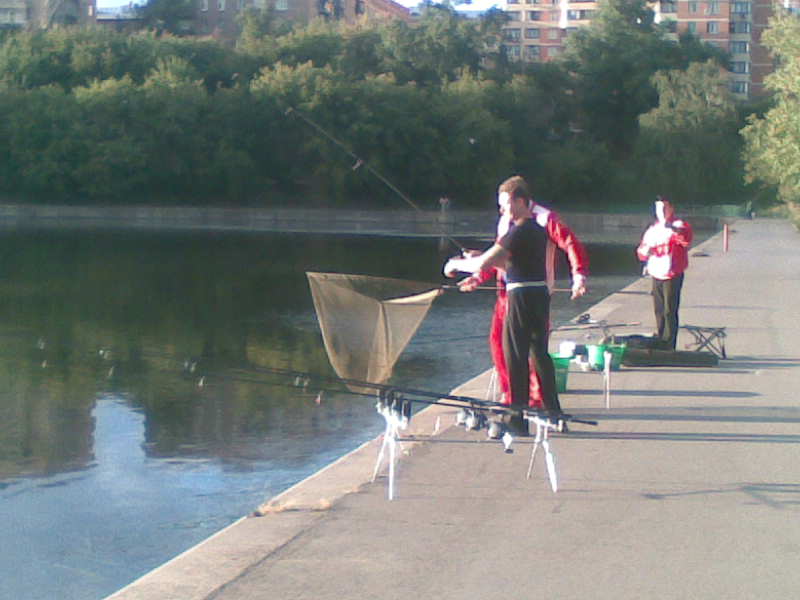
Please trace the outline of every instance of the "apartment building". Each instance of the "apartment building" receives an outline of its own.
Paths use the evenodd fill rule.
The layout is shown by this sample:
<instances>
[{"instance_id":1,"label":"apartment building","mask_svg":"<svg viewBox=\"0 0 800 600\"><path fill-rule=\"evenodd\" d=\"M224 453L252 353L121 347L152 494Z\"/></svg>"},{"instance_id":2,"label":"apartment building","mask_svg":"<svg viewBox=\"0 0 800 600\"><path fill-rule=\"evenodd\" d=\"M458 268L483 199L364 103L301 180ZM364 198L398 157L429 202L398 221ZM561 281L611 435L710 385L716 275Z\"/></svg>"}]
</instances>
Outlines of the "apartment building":
<instances>
[{"instance_id":1,"label":"apartment building","mask_svg":"<svg viewBox=\"0 0 800 600\"><path fill-rule=\"evenodd\" d=\"M22 0L19 4L25 4L25 26L35 28L46 28L56 25L69 25L94 23L96 16L96 0ZM13 3L6 0L0 0L0 7L8 3Z\"/></svg>"},{"instance_id":2,"label":"apartment building","mask_svg":"<svg viewBox=\"0 0 800 600\"><path fill-rule=\"evenodd\" d=\"M10 28L23 27L27 26L28 18L28 13L26 0L0 0L0 28Z\"/></svg>"},{"instance_id":3,"label":"apartment building","mask_svg":"<svg viewBox=\"0 0 800 600\"><path fill-rule=\"evenodd\" d=\"M773 62L768 50L761 43L761 36L774 10L772 0L658 0L652 3L656 21L665 24L675 37L685 31L691 32L706 42L717 45L731 54L730 71L730 89L738 98L747 99L764 93L764 79L773 69ZM597 6L596 2L557 0L507 0L505 11L511 19L504 28L505 44L511 59L530 61L548 61L560 55L568 34L589 23ZM780 0L784 7L795 13L800 13L800 0Z\"/></svg>"},{"instance_id":4,"label":"apartment building","mask_svg":"<svg viewBox=\"0 0 800 600\"><path fill-rule=\"evenodd\" d=\"M597 7L597 3L592 1L542 0L507 0L505 11L510 18L504 29L505 45L510 57L515 60L536 61L546 62L556 57L562 52L567 36L578 28L589 23Z\"/></svg>"},{"instance_id":5,"label":"apartment building","mask_svg":"<svg viewBox=\"0 0 800 600\"><path fill-rule=\"evenodd\" d=\"M224 39L233 39L239 32L238 18L243 11L249 8L265 9L272 3L277 14L289 20L300 22L307 22L317 17L321 17L340 20L351 23L361 18L390 19L402 19L410 22L411 16L410 10L392 0L198 0L196 30L198 34L212 35Z\"/></svg>"}]
</instances>

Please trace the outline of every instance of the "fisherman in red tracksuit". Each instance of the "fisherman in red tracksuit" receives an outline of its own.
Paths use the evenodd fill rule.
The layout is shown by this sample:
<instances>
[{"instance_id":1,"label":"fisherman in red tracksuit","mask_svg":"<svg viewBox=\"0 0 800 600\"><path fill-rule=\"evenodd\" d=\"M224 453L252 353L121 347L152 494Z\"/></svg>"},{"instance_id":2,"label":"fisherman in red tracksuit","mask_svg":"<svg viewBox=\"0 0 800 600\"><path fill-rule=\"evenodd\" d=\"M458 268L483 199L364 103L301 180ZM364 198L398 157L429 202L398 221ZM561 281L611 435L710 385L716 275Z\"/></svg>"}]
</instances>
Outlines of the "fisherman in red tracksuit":
<instances>
[{"instance_id":1,"label":"fisherman in red tracksuit","mask_svg":"<svg viewBox=\"0 0 800 600\"><path fill-rule=\"evenodd\" d=\"M646 230L637 249L637 256L642 261L646 261L646 271L652 278L652 293L658 340L664 348L674 350L676 346L679 324L678 312L685 270L688 266L688 250L693 238L692 228L686 220L675 219L673 205L666 197L658 196L655 204L656 222Z\"/></svg>"},{"instance_id":2,"label":"fisherman in red tracksuit","mask_svg":"<svg viewBox=\"0 0 800 600\"><path fill-rule=\"evenodd\" d=\"M575 290L585 286L585 279L588 272L588 258L584 247L570 228L563 223L555 212L531 201L529 207L538 222L543 225L549 238L546 263L548 286L552 289L555 278L555 250L556 246L566 253L570 266L573 282L573 299L576 295ZM458 286L464 291L470 291L495 277L498 285L497 298L493 314L489 338L490 350L502 395L502 403L511 405L511 396L508 373L502 343L503 329L507 311L508 301L505 283L505 270L494 267L479 272L461 281ZM535 408L543 407L541 386L536 369L530 368L529 406ZM497 239L501 238L508 232L510 217L503 205L499 205L501 215L497 229Z\"/></svg>"}]
</instances>

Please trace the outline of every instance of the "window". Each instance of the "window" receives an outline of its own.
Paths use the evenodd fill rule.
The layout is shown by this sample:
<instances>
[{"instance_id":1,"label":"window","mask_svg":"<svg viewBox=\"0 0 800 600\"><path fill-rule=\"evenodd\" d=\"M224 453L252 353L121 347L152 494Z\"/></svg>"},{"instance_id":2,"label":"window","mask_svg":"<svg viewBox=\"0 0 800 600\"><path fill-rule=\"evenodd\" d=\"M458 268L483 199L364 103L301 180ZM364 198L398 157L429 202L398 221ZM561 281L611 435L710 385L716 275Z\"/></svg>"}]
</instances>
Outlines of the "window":
<instances>
[{"instance_id":1,"label":"window","mask_svg":"<svg viewBox=\"0 0 800 600\"><path fill-rule=\"evenodd\" d=\"M731 12L735 14L751 14L751 2L733 2Z\"/></svg>"},{"instance_id":2,"label":"window","mask_svg":"<svg viewBox=\"0 0 800 600\"><path fill-rule=\"evenodd\" d=\"M528 19L531 21L541 21L541 11L529 11L528 14Z\"/></svg>"},{"instance_id":3,"label":"window","mask_svg":"<svg viewBox=\"0 0 800 600\"><path fill-rule=\"evenodd\" d=\"M512 59L519 59L521 54L520 47L518 46L507 46L506 49L508 56Z\"/></svg>"},{"instance_id":4,"label":"window","mask_svg":"<svg viewBox=\"0 0 800 600\"><path fill-rule=\"evenodd\" d=\"M711 0L713 1L709 2L706 10L706 14L710 14L711 15L715 14L719 14L720 10L719 2L715 0Z\"/></svg>"},{"instance_id":5,"label":"window","mask_svg":"<svg viewBox=\"0 0 800 600\"><path fill-rule=\"evenodd\" d=\"M519 2L519 0L507 0L507 4L518 4Z\"/></svg>"},{"instance_id":6,"label":"window","mask_svg":"<svg viewBox=\"0 0 800 600\"><path fill-rule=\"evenodd\" d=\"M282 11L287 11L288 9L288 0L275 0L275 10Z\"/></svg>"},{"instance_id":7,"label":"window","mask_svg":"<svg viewBox=\"0 0 800 600\"><path fill-rule=\"evenodd\" d=\"M698 2L694 1L690 1L689 4L689 12L692 13L697 13L698 11Z\"/></svg>"},{"instance_id":8,"label":"window","mask_svg":"<svg viewBox=\"0 0 800 600\"><path fill-rule=\"evenodd\" d=\"M731 33L751 33L751 23L744 21L735 21L730 23L731 29Z\"/></svg>"},{"instance_id":9,"label":"window","mask_svg":"<svg viewBox=\"0 0 800 600\"><path fill-rule=\"evenodd\" d=\"M749 53L749 43L745 41L732 41L730 44L730 50L732 54L745 54Z\"/></svg>"},{"instance_id":10,"label":"window","mask_svg":"<svg viewBox=\"0 0 800 600\"><path fill-rule=\"evenodd\" d=\"M733 61L730 68L731 72L741 74L745 74L750 72L750 63L745 61Z\"/></svg>"},{"instance_id":11,"label":"window","mask_svg":"<svg viewBox=\"0 0 800 600\"><path fill-rule=\"evenodd\" d=\"M519 28L513 28L511 29L505 29L504 31L505 35L505 39L509 41L519 41L521 32Z\"/></svg>"},{"instance_id":12,"label":"window","mask_svg":"<svg viewBox=\"0 0 800 600\"><path fill-rule=\"evenodd\" d=\"M688 22L687 25L687 30L689 33L696 34L696 28L697 24L694 22Z\"/></svg>"},{"instance_id":13,"label":"window","mask_svg":"<svg viewBox=\"0 0 800 600\"><path fill-rule=\"evenodd\" d=\"M201 0L200 5L200 10L203 11L208 11L208 0Z\"/></svg>"},{"instance_id":14,"label":"window","mask_svg":"<svg viewBox=\"0 0 800 600\"><path fill-rule=\"evenodd\" d=\"M593 11L589 10L568 10L567 13L568 20L586 20L591 18Z\"/></svg>"},{"instance_id":15,"label":"window","mask_svg":"<svg viewBox=\"0 0 800 600\"><path fill-rule=\"evenodd\" d=\"M715 21L711 21L707 23L707 33L713 33L711 34L719 33L719 23Z\"/></svg>"},{"instance_id":16,"label":"window","mask_svg":"<svg viewBox=\"0 0 800 600\"><path fill-rule=\"evenodd\" d=\"M730 87L731 91L735 94L748 94L749 90L749 83L745 81L732 81Z\"/></svg>"},{"instance_id":17,"label":"window","mask_svg":"<svg viewBox=\"0 0 800 600\"><path fill-rule=\"evenodd\" d=\"M548 57L555 57L559 55L562 51L562 47L549 47L547 51L548 53Z\"/></svg>"},{"instance_id":18,"label":"window","mask_svg":"<svg viewBox=\"0 0 800 600\"><path fill-rule=\"evenodd\" d=\"M675 2L661 2L661 13L677 13L677 7Z\"/></svg>"},{"instance_id":19,"label":"window","mask_svg":"<svg viewBox=\"0 0 800 600\"><path fill-rule=\"evenodd\" d=\"M529 28L525 30L525 38L528 39L539 39L540 35L540 30L537 28Z\"/></svg>"},{"instance_id":20,"label":"window","mask_svg":"<svg viewBox=\"0 0 800 600\"><path fill-rule=\"evenodd\" d=\"M218 10L220 11L224 11L226 7L226 0L218 0Z\"/></svg>"},{"instance_id":21,"label":"window","mask_svg":"<svg viewBox=\"0 0 800 600\"><path fill-rule=\"evenodd\" d=\"M525 59L535 60L540 57L540 47L536 45L532 45L528 46L525 46Z\"/></svg>"},{"instance_id":22,"label":"window","mask_svg":"<svg viewBox=\"0 0 800 600\"><path fill-rule=\"evenodd\" d=\"M506 11L506 13L510 19L510 20L515 21L519 21L520 19L520 12L518 11Z\"/></svg>"},{"instance_id":23,"label":"window","mask_svg":"<svg viewBox=\"0 0 800 600\"><path fill-rule=\"evenodd\" d=\"M560 33L559 29L555 28L552 28L548 30L548 34L547 38L550 40L559 40L560 38Z\"/></svg>"}]
</instances>

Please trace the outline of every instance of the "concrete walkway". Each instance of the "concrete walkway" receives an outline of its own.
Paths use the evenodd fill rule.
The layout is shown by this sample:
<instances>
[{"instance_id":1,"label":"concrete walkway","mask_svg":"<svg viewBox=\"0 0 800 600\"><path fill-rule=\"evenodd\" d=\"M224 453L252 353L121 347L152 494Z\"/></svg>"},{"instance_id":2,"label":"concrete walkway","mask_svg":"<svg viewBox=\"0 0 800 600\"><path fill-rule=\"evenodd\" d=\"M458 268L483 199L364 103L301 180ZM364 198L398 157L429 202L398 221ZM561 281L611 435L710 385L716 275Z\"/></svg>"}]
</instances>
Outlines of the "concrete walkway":
<instances>
[{"instance_id":1,"label":"concrete walkway","mask_svg":"<svg viewBox=\"0 0 800 600\"><path fill-rule=\"evenodd\" d=\"M400 463L395 501L386 500L386 478L369 484L378 444L370 443L272 501L262 517L248 517L112 596L116 600L190 600L408 598L507 600L540 597L564 599L786 599L800 594L800 413L797 393L800 371L800 235L785 221L737 221L727 254L719 236L694 249L683 295L682 322L690 325L727 327L727 359L714 368L625 368L613 373L611 409L605 410L601 374L571 371L562 403L569 413L600 419L599 427L575 426L570 434L552 436L561 487L555 495L547 485L541 456L530 481L525 478L532 441L517 440L514 454L505 454L500 443L485 441L485 434L453 427L454 409L436 406L413 419L410 433L424 441L404 444L407 454ZM652 321L648 281L642 280L602 301L590 313L613 322L641 321L645 326L618 332L648 332ZM486 373L458 389L458 393L484 396L489 377ZM573 332L555 332L553 343L577 337ZM437 420L444 426L440 434L429 438Z\"/></svg>"}]
</instances>

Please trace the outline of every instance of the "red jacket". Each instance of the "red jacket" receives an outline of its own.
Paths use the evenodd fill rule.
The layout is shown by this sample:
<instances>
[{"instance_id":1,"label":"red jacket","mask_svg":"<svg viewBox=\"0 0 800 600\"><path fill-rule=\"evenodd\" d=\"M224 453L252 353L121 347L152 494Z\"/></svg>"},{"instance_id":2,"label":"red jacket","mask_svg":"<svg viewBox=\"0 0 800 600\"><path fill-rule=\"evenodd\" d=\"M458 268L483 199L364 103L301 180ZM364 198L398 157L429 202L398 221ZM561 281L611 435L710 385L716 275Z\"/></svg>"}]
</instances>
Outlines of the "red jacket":
<instances>
[{"instance_id":1,"label":"red jacket","mask_svg":"<svg viewBox=\"0 0 800 600\"><path fill-rule=\"evenodd\" d=\"M674 278L682 274L688 266L688 250L693 238L692 228L685 220L674 219L664 223L656 222L646 230L637 249L637 255L640 260L647 262L647 272L656 279L665 280Z\"/></svg>"}]
</instances>

